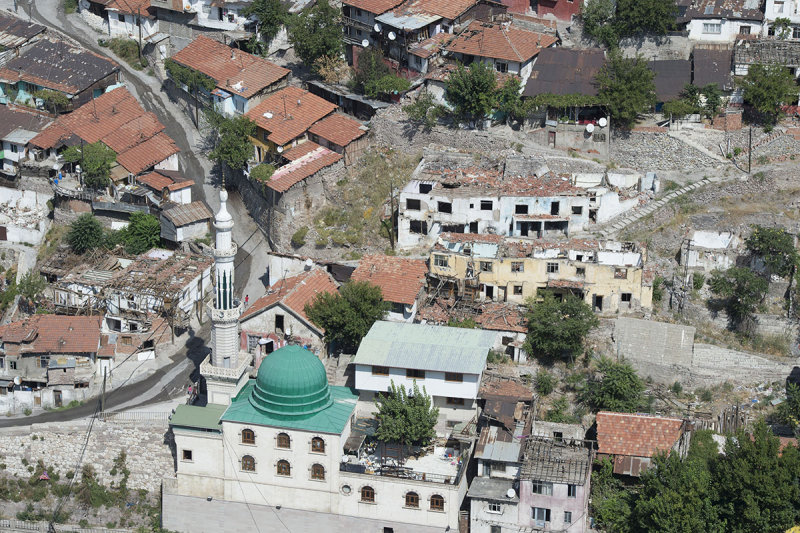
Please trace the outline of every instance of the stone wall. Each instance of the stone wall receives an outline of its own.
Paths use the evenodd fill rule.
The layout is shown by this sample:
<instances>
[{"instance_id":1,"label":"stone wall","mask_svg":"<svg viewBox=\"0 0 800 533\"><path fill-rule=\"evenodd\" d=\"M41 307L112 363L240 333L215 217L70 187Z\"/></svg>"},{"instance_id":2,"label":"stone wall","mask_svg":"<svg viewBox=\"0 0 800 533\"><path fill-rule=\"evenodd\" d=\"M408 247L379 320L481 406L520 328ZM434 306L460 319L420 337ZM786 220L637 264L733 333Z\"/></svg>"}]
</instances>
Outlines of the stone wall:
<instances>
[{"instance_id":1,"label":"stone wall","mask_svg":"<svg viewBox=\"0 0 800 533\"><path fill-rule=\"evenodd\" d=\"M721 163L681 141L671 137L667 133L634 131L633 132L615 134L611 141L610 158L620 166L649 171L656 170L694 170L702 168L715 167Z\"/></svg>"},{"instance_id":2,"label":"stone wall","mask_svg":"<svg viewBox=\"0 0 800 533\"><path fill-rule=\"evenodd\" d=\"M154 493L159 490L162 477L174 475L174 460L170 446L166 443L171 442L171 435L168 431L167 419L156 419L132 423L95 421L84 456L83 464L92 464L101 483L108 484L114 480L119 480L119 475L112 477L110 473L115 459L123 449L127 455L127 468L131 471L127 486L132 489L144 489ZM5 466L5 473L26 477L30 475L27 466L22 463L23 459L34 466L41 459L48 468L55 469L63 478L66 473L74 470L84 443L88 425L88 421L42 424L0 429L0 460Z\"/></svg>"}]
</instances>

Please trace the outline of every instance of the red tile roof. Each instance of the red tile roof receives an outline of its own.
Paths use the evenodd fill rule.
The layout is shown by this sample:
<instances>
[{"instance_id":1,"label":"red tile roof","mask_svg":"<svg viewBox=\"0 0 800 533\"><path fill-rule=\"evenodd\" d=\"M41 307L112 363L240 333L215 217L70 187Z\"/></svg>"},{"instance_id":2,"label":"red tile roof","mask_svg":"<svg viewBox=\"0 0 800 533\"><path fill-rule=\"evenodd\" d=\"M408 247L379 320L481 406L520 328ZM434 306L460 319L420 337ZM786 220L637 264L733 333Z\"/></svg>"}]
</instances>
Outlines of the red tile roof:
<instances>
[{"instance_id":1,"label":"red tile roof","mask_svg":"<svg viewBox=\"0 0 800 533\"><path fill-rule=\"evenodd\" d=\"M285 278L273 284L268 293L257 300L248 308L244 312L241 317L242 327L246 330L245 322L249 318L280 303L307 322L314 325L319 331L324 333L323 329L310 321L304 310L305 305L312 303L317 294L324 293L336 293L338 289L334 280L325 270L315 269L294 276Z\"/></svg>"},{"instance_id":2,"label":"red tile roof","mask_svg":"<svg viewBox=\"0 0 800 533\"><path fill-rule=\"evenodd\" d=\"M623 413L607 412L599 412L596 417L597 429L598 453L642 457L652 457L661 452L669 452L684 432L684 424L681 419Z\"/></svg>"},{"instance_id":3,"label":"red tile roof","mask_svg":"<svg viewBox=\"0 0 800 533\"><path fill-rule=\"evenodd\" d=\"M315 174L322 169L335 163L342 159L342 155L322 147L318 147L312 151L277 169L266 184L270 188L278 192L285 192L294 185Z\"/></svg>"},{"instance_id":4,"label":"red tile roof","mask_svg":"<svg viewBox=\"0 0 800 533\"><path fill-rule=\"evenodd\" d=\"M384 300L390 302L412 305L416 300L425 283L425 279L429 268L424 260L382 255L366 255L361 260L356 270L352 273L351 280L356 281L366 281L381 288Z\"/></svg>"},{"instance_id":5,"label":"red tile roof","mask_svg":"<svg viewBox=\"0 0 800 533\"><path fill-rule=\"evenodd\" d=\"M343 0L343 4L367 11L368 12L377 15L381 14L401 4L404 0Z\"/></svg>"},{"instance_id":6,"label":"red tile roof","mask_svg":"<svg viewBox=\"0 0 800 533\"><path fill-rule=\"evenodd\" d=\"M156 170L136 178L137 182L157 191L162 192L164 188L168 188L168 190L175 190L194 185L194 181L189 179L177 180Z\"/></svg>"},{"instance_id":7,"label":"red tile roof","mask_svg":"<svg viewBox=\"0 0 800 533\"><path fill-rule=\"evenodd\" d=\"M163 132L164 127L152 113L146 112L126 88L116 88L85 104L71 113L61 116L30 141L33 146L46 149L59 147L61 143L73 136L77 136L87 143L102 142L117 153L117 161L129 172L136 174L160 162L179 151L173 140Z\"/></svg>"},{"instance_id":8,"label":"red tile roof","mask_svg":"<svg viewBox=\"0 0 800 533\"><path fill-rule=\"evenodd\" d=\"M132 14L130 15L140 14L143 16L151 16L149 11L151 7L150 0L110 0L106 5L106 10L113 10L125 14Z\"/></svg>"},{"instance_id":9,"label":"red tile roof","mask_svg":"<svg viewBox=\"0 0 800 533\"><path fill-rule=\"evenodd\" d=\"M393 11L398 16L421 14L427 14L442 17L446 19L453 20L468 10L468 9L477 4L477 0L410 0Z\"/></svg>"},{"instance_id":10,"label":"red tile roof","mask_svg":"<svg viewBox=\"0 0 800 533\"><path fill-rule=\"evenodd\" d=\"M537 55L544 48L551 46L557 42L557 38L552 35L537 33L519 28L506 23L489 23L474 21L445 48L449 51L462 54L499 59L517 62L526 62Z\"/></svg>"},{"instance_id":11,"label":"red tile roof","mask_svg":"<svg viewBox=\"0 0 800 533\"><path fill-rule=\"evenodd\" d=\"M272 94L252 109L246 113L247 117L254 121L258 126L269 133L268 140L280 146L284 145L303 134L316 122L333 112L338 106L297 87L287 87ZM271 118L265 117L267 113L271 114Z\"/></svg>"},{"instance_id":12,"label":"red tile roof","mask_svg":"<svg viewBox=\"0 0 800 533\"><path fill-rule=\"evenodd\" d=\"M96 353L100 346L100 333L101 317L54 315L44 314L34 315L27 319L11 323L0 327L0 336L6 353L20 354L27 353L66 354L83 354Z\"/></svg>"},{"instance_id":13,"label":"red tile roof","mask_svg":"<svg viewBox=\"0 0 800 533\"><path fill-rule=\"evenodd\" d=\"M345 147L355 140L367 133L367 128L358 121L350 118L342 114L334 113L313 124L309 130L309 132L322 138L338 146Z\"/></svg>"},{"instance_id":14,"label":"red tile roof","mask_svg":"<svg viewBox=\"0 0 800 533\"><path fill-rule=\"evenodd\" d=\"M452 34L441 32L429 38L419 42L411 44L409 47L409 53L424 58L428 58L436 54L452 40L455 36Z\"/></svg>"},{"instance_id":15,"label":"red tile roof","mask_svg":"<svg viewBox=\"0 0 800 533\"><path fill-rule=\"evenodd\" d=\"M290 161L296 160L322 147L316 143L309 141L305 141L289 149L282 153L282 157Z\"/></svg>"},{"instance_id":16,"label":"red tile roof","mask_svg":"<svg viewBox=\"0 0 800 533\"><path fill-rule=\"evenodd\" d=\"M231 47L201 35L171 58L177 62L185 66L198 71L214 79L220 89L248 98L287 77L290 71L265 59Z\"/></svg>"}]
</instances>

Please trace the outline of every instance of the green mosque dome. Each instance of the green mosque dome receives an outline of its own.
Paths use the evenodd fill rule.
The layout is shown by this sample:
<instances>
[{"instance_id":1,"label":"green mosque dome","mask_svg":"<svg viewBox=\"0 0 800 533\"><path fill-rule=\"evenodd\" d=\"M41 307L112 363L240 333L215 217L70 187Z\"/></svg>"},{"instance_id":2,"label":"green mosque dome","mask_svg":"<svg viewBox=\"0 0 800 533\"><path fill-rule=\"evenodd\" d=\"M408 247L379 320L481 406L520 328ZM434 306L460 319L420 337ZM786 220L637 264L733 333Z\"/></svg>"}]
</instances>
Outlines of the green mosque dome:
<instances>
[{"instance_id":1,"label":"green mosque dome","mask_svg":"<svg viewBox=\"0 0 800 533\"><path fill-rule=\"evenodd\" d=\"M279 416L300 417L313 414L330 406L332 401L326 373L323 363L311 352L299 346L288 345L268 355L260 364L255 385L248 400L254 408L266 414Z\"/></svg>"}]
</instances>

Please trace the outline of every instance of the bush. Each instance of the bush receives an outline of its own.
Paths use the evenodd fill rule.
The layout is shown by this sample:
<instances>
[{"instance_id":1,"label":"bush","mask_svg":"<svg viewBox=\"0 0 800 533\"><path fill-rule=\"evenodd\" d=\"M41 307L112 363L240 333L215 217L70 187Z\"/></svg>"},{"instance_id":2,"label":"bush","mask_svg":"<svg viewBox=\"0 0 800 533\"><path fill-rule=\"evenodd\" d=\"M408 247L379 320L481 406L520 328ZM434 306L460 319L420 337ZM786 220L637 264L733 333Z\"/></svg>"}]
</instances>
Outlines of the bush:
<instances>
[{"instance_id":1,"label":"bush","mask_svg":"<svg viewBox=\"0 0 800 533\"><path fill-rule=\"evenodd\" d=\"M695 272L692 276L692 286L694 290L698 290L702 289L702 288L705 283L705 275L700 272Z\"/></svg>"},{"instance_id":2,"label":"bush","mask_svg":"<svg viewBox=\"0 0 800 533\"><path fill-rule=\"evenodd\" d=\"M263 163L256 166L250 173L250 177L255 180L262 182L267 182L272 176L276 170L274 166L270 164L265 164Z\"/></svg>"},{"instance_id":3,"label":"bush","mask_svg":"<svg viewBox=\"0 0 800 533\"><path fill-rule=\"evenodd\" d=\"M305 238L310 228L303 226L294 233L291 238L291 245L297 248L301 247L306 244Z\"/></svg>"},{"instance_id":4,"label":"bush","mask_svg":"<svg viewBox=\"0 0 800 533\"><path fill-rule=\"evenodd\" d=\"M129 39L125 39L120 37L116 37L109 40L107 44L115 54L127 62L130 66L136 70L143 70L147 65L147 61L143 56L139 59L139 49L138 44L135 40Z\"/></svg>"},{"instance_id":5,"label":"bush","mask_svg":"<svg viewBox=\"0 0 800 533\"><path fill-rule=\"evenodd\" d=\"M664 293L663 285L664 283L664 278L657 275L654 279L653 284L652 295L652 299L653 303L659 303L662 301Z\"/></svg>"},{"instance_id":6,"label":"bush","mask_svg":"<svg viewBox=\"0 0 800 533\"><path fill-rule=\"evenodd\" d=\"M510 358L508 356L494 350L491 350L487 357L487 363L498 364L505 364L510 362Z\"/></svg>"},{"instance_id":7,"label":"bush","mask_svg":"<svg viewBox=\"0 0 800 533\"><path fill-rule=\"evenodd\" d=\"M72 14L76 12L77 10L78 4L78 0L64 0L64 10L65 14Z\"/></svg>"},{"instance_id":8,"label":"bush","mask_svg":"<svg viewBox=\"0 0 800 533\"><path fill-rule=\"evenodd\" d=\"M555 379L550 373L545 370L538 370L536 377L536 390L541 396L546 396L552 393L555 388Z\"/></svg>"},{"instance_id":9,"label":"bush","mask_svg":"<svg viewBox=\"0 0 800 533\"><path fill-rule=\"evenodd\" d=\"M672 385L671 390L675 395L679 395L683 392L682 386L680 382L677 381Z\"/></svg>"}]
</instances>

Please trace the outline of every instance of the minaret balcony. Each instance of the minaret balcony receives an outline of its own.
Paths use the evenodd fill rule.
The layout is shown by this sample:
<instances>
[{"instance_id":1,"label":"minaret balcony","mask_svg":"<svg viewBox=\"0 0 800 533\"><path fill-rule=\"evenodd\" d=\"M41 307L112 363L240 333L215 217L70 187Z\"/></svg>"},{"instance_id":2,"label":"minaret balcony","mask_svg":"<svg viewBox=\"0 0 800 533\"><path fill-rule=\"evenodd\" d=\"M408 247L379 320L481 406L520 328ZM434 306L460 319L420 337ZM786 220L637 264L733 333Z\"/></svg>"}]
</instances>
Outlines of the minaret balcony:
<instances>
[{"instance_id":1,"label":"minaret balcony","mask_svg":"<svg viewBox=\"0 0 800 533\"><path fill-rule=\"evenodd\" d=\"M211 355L207 356L200 365L200 373L207 379L211 378L220 381L236 381L244 374L247 368L251 363L252 359L252 355L247 352L239 352L238 357L238 363L237 367L233 368L218 367L213 365L211 361Z\"/></svg>"},{"instance_id":2,"label":"minaret balcony","mask_svg":"<svg viewBox=\"0 0 800 533\"><path fill-rule=\"evenodd\" d=\"M214 248L214 254L215 258L230 258L235 257L238 248L236 243L231 243L230 248L226 249L222 249Z\"/></svg>"},{"instance_id":3,"label":"minaret balcony","mask_svg":"<svg viewBox=\"0 0 800 533\"><path fill-rule=\"evenodd\" d=\"M242 310L240 304L228 309L219 309L215 307L213 303L209 303L208 306L210 315L213 322L222 323L226 323L237 322L241 315Z\"/></svg>"}]
</instances>

